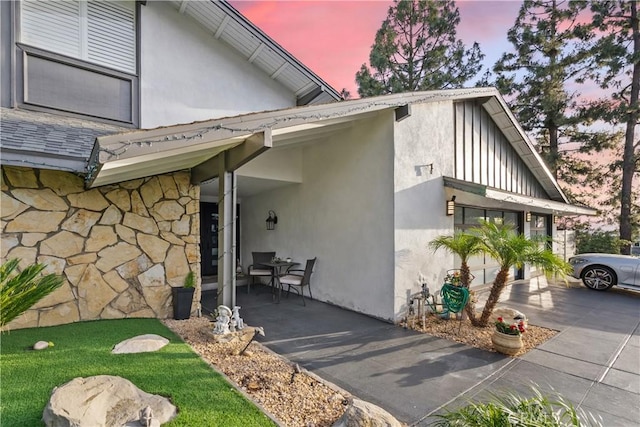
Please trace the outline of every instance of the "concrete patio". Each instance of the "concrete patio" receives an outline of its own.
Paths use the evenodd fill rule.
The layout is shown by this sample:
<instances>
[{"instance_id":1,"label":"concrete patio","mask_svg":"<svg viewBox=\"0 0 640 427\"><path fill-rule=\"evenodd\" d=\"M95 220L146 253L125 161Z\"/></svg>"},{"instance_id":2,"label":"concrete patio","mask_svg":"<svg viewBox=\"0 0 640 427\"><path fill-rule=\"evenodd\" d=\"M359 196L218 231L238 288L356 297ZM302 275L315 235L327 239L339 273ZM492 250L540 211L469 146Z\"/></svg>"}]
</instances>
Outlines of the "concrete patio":
<instances>
[{"instance_id":1,"label":"concrete patio","mask_svg":"<svg viewBox=\"0 0 640 427\"><path fill-rule=\"evenodd\" d=\"M246 293L245 288L238 288L238 304L246 323L264 327L266 334L260 341L274 351L355 395L382 407L410 426L424 426L436 419L432 416L448 408L464 405L470 400L487 399L489 395L510 392L529 395L533 385L544 393L557 393L577 406L600 417L604 426L636 426L640 415L640 293L612 289L605 293L588 290L574 282L572 287L547 283L543 277L527 281L520 281L506 288L501 305L515 308L527 314L531 323L561 331L555 337L521 357L511 358L413 331L317 301L307 301L306 308L295 294L275 305L270 293L264 288ZM204 309L215 309L214 292L203 294Z\"/></svg>"}]
</instances>

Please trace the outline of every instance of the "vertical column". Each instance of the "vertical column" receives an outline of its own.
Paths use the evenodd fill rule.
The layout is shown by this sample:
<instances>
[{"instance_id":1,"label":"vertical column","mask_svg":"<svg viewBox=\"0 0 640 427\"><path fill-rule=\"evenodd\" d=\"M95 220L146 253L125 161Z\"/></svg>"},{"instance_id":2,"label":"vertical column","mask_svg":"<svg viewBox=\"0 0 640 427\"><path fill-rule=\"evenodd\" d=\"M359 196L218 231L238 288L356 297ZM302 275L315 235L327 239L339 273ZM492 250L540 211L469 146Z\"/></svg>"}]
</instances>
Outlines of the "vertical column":
<instances>
[{"instance_id":1,"label":"vertical column","mask_svg":"<svg viewBox=\"0 0 640 427\"><path fill-rule=\"evenodd\" d=\"M237 223L238 218L237 211L237 185L235 172L230 172L232 184L231 203L231 220L230 224L231 236L231 267L232 291L231 308L236 305L236 285L237 287L236 278L236 270L239 257L237 246L237 240L239 237L236 231L238 230Z\"/></svg>"},{"instance_id":2,"label":"vertical column","mask_svg":"<svg viewBox=\"0 0 640 427\"><path fill-rule=\"evenodd\" d=\"M226 172L226 156L220 154L218 166L219 187L218 192L218 219L220 226L218 232L218 305L223 304L232 308L235 297L234 251L233 246L234 221L233 184L233 172Z\"/></svg>"}]
</instances>

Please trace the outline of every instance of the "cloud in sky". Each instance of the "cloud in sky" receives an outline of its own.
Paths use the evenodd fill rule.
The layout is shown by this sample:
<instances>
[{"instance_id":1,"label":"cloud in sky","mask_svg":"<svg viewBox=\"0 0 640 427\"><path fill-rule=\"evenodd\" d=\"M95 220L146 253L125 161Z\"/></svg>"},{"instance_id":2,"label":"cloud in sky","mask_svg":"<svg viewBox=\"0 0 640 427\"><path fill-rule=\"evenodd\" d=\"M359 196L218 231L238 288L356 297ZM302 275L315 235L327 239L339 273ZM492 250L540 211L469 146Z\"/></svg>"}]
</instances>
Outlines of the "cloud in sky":
<instances>
[{"instance_id":1,"label":"cloud in sky","mask_svg":"<svg viewBox=\"0 0 640 427\"><path fill-rule=\"evenodd\" d=\"M345 88L357 97L355 75L363 63L368 63L369 55L377 31L386 17L391 1L315 1L311 0L281 1L253 1L231 0L230 3L252 22L337 90ZM458 35L468 46L477 40L486 56L485 63L490 67L509 46L506 40L506 32L513 24L521 3L517 1L477 1L460 1L456 3L460 10L461 22L458 28Z\"/></svg>"}]
</instances>

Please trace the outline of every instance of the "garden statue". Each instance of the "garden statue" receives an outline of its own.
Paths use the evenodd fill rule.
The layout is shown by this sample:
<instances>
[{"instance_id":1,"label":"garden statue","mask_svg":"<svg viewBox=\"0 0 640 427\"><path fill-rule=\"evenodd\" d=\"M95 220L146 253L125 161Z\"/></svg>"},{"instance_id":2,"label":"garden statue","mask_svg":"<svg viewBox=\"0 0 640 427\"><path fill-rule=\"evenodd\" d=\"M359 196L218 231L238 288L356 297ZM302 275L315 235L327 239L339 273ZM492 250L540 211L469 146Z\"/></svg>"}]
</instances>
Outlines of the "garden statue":
<instances>
[{"instance_id":1,"label":"garden statue","mask_svg":"<svg viewBox=\"0 0 640 427\"><path fill-rule=\"evenodd\" d=\"M152 410L150 406L148 406L141 410L140 416L140 420L139 421L142 426L146 427L150 427L152 424L153 415Z\"/></svg>"},{"instance_id":2,"label":"garden statue","mask_svg":"<svg viewBox=\"0 0 640 427\"><path fill-rule=\"evenodd\" d=\"M217 315L214 328L213 333L222 335L230 333L229 325L232 312L228 307L224 305L220 305L217 309Z\"/></svg>"},{"instance_id":3,"label":"garden statue","mask_svg":"<svg viewBox=\"0 0 640 427\"><path fill-rule=\"evenodd\" d=\"M242 330L245 326L242 318L240 317L239 312L240 306L234 306L233 309L232 319L236 322L236 326L235 324L237 330Z\"/></svg>"}]
</instances>

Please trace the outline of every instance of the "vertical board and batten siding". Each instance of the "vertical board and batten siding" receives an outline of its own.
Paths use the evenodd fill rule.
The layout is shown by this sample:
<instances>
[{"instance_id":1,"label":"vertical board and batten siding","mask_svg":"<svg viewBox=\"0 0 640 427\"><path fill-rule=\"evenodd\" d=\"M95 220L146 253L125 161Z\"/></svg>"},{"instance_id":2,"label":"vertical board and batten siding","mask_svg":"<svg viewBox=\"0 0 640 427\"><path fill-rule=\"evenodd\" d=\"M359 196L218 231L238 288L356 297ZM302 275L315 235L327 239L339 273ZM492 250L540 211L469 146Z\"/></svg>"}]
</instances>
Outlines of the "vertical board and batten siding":
<instances>
[{"instance_id":1,"label":"vertical board and batten siding","mask_svg":"<svg viewBox=\"0 0 640 427\"><path fill-rule=\"evenodd\" d=\"M94 2L78 1L39 1L27 0L21 2L21 32L19 39L25 44L132 74L136 74L136 49L135 2L131 1Z\"/></svg>"},{"instance_id":2,"label":"vertical board and batten siding","mask_svg":"<svg viewBox=\"0 0 640 427\"><path fill-rule=\"evenodd\" d=\"M455 119L455 178L519 194L542 198L546 197L544 190L481 104L473 101L454 103Z\"/></svg>"}]
</instances>

